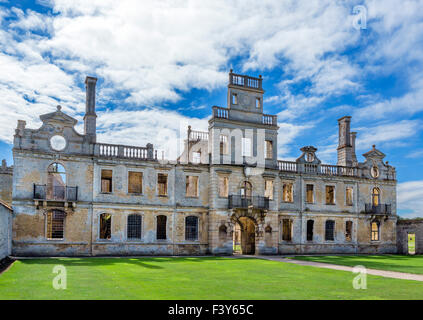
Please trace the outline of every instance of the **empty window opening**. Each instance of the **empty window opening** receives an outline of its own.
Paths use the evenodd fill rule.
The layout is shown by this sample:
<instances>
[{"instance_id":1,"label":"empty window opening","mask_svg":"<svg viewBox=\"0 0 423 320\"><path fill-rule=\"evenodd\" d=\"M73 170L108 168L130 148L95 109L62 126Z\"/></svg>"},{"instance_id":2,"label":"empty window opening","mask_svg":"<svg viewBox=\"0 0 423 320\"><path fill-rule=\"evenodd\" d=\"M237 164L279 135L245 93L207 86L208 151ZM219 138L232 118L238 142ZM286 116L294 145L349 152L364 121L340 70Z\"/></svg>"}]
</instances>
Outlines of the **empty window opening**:
<instances>
[{"instance_id":1,"label":"empty window opening","mask_svg":"<svg viewBox=\"0 0 423 320\"><path fill-rule=\"evenodd\" d=\"M137 214L130 214L132 215L128 215L127 222L127 238L130 239L141 239L141 233L142 219L141 215Z\"/></svg>"},{"instance_id":2,"label":"empty window opening","mask_svg":"<svg viewBox=\"0 0 423 320\"><path fill-rule=\"evenodd\" d=\"M380 237L380 227L378 222L372 222L371 225L371 240L374 241L379 241Z\"/></svg>"},{"instance_id":3,"label":"empty window opening","mask_svg":"<svg viewBox=\"0 0 423 320\"><path fill-rule=\"evenodd\" d=\"M335 187L333 186L326 186L326 204L335 204Z\"/></svg>"},{"instance_id":4,"label":"empty window opening","mask_svg":"<svg viewBox=\"0 0 423 320\"><path fill-rule=\"evenodd\" d=\"M112 218L110 214L104 213L100 215L100 239L107 239L107 240L111 239L111 222Z\"/></svg>"},{"instance_id":5,"label":"empty window opening","mask_svg":"<svg viewBox=\"0 0 423 320\"><path fill-rule=\"evenodd\" d=\"M251 148L251 139L247 138L242 138L242 156L244 156L248 157L252 155Z\"/></svg>"},{"instance_id":6,"label":"empty window opening","mask_svg":"<svg viewBox=\"0 0 423 320\"><path fill-rule=\"evenodd\" d=\"M325 240L328 241L334 241L335 221L331 220L327 220L325 224Z\"/></svg>"},{"instance_id":7,"label":"empty window opening","mask_svg":"<svg viewBox=\"0 0 423 320\"><path fill-rule=\"evenodd\" d=\"M380 192L379 188L375 188L377 187L373 188L372 195L372 202L373 206L378 206L380 203Z\"/></svg>"},{"instance_id":8,"label":"empty window opening","mask_svg":"<svg viewBox=\"0 0 423 320\"><path fill-rule=\"evenodd\" d=\"M219 228L219 240L222 241L226 241L227 237L227 227L225 225L221 225Z\"/></svg>"},{"instance_id":9,"label":"empty window opening","mask_svg":"<svg viewBox=\"0 0 423 320\"><path fill-rule=\"evenodd\" d=\"M240 189L240 195L244 197L251 197L252 195L252 186L250 182L246 181L244 181Z\"/></svg>"},{"instance_id":10,"label":"empty window opening","mask_svg":"<svg viewBox=\"0 0 423 320\"><path fill-rule=\"evenodd\" d=\"M106 193L111 193L112 191L112 170L107 170L103 169L105 170L101 170L101 192Z\"/></svg>"},{"instance_id":11,"label":"empty window opening","mask_svg":"<svg viewBox=\"0 0 423 320\"><path fill-rule=\"evenodd\" d=\"M220 135L220 153L221 155L228 154L228 136L224 135Z\"/></svg>"},{"instance_id":12,"label":"empty window opening","mask_svg":"<svg viewBox=\"0 0 423 320\"><path fill-rule=\"evenodd\" d=\"M306 202L309 203L313 203L314 201L314 185L310 184L307 184L306 187Z\"/></svg>"},{"instance_id":13,"label":"empty window opening","mask_svg":"<svg viewBox=\"0 0 423 320\"><path fill-rule=\"evenodd\" d=\"M283 219L282 222L282 240L287 241L291 241L292 239L292 220L290 219Z\"/></svg>"},{"instance_id":14,"label":"empty window opening","mask_svg":"<svg viewBox=\"0 0 423 320\"><path fill-rule=\"evenodd\" d=\"M158 185L157 183L158 189L158 195L161 196L167 196L167 174L165 174L159 173L157 177Z\"/></svg>"},{"instance_id":15,"label":"empty window opening","mask_svg":"<svg viewBox=\"0 0 423 320\"><path fill-rule=\"evenodd\" d=\"M185 240L194 241L194 240L198 240L198 217L194 216L187 216L185 220Z\"/></svg>"},{"instance_id":16,"label":"empty window opening","mask_svg":"<svg viewBox=\"0 0 423 320\"><path fill-rule=\"evenodd\" d=\"M270 198L268 199L273 200L273 195L274 191L273 184L273 180L265 180L265 195L263 196Z\"/></svg>"},{"instance_id":17,"label":"empty window opening","mask_svg":"<svg viewBox=\"0 0 423 320\"><path fill-rule=\"evenodd\" d=\"M238 104L238 97L236 93L232 93L232 104Z\"/></svg>"},{"instance_id":18,"label":"empty window opening","mask_svg":"<svg viewBox=\"0 0 423 320\"><path fill-rule=\"evenodd\" d=\"M186 176L186 196L189 197L198 197L198 176Z\"/></svg>"},{"instance_id":19,"label":"empty window opening","mask_svg":"<svg viewBox=\"0 0 423 320\"><path fill-rule=\"evenodd\" d=\"M219 176L219 197L228 197L228 177L224 176Z\"/></svg>"},{"instance_id":20,"label":"empty window opening","mask_svg":"<svg viewBox=\"0 0 423 320\"><path fill-rule=\"evenodd\" d=\"M201 152L193 152L192 159L193 157L193 163L199 164L200 162L201 164Z\"/></svg>"},{"instance_id":21,"label":"empty window opening","mask_svg":"<svg viewBox=\"0 0 423 320\"><path fill-rule=\"evenodd\" d=\"M66 175L65 168L61 164L57 163L52 163L48 168L47 194L47 199L60 200L65 200L66 196Z\"/></svg>"},{"instance_id":22,"label":"empty window opening","mask_svg":"<svg viewBox=\"0 0 423 320\"><path fill-rule=\"evenodd\" d=\"M64 226L65 214L63 211L59 210L52 210L47 213L47 239L63 239L64 237Z\"/></svg>"},{"instance_id":23,"label":"empty window opening","mask_svg":"<svg viewBox=\"0 0 423 320\"><path fill-rule=\"evenodd\" d=\"M261 106L261 99L257 97L255 101L256 101L256 105L255 103L256 108L260 108Z\"/></svg>"},{"instance_id":24,"label":"empty window opening","mask_svg":"<svg viewBox=\"0 0 423 320\"><path fill-rule=\"evenodd\" d=\"M290 184L284 184L283 187L283 201L286 202L293 202L293 185L289 183Z\"/></svg>"},{"instance_id":25,"label":"empty window opening","mask_svg":"<svg viewBox=\"0 0 423 320\"><path fill-rule=\"evenodd\" d=\"M142 194L142 180L143 176L142 172L132 172L131 170L128 174L128 193Z\"/></svg>"},{"instance_id":26,"label":"empty window opening","mask_svg":"<svg viewBox=\"0 0 423 320\"><path fill-rule=\"evenodd\" d=\"M346 221L345 230L345 240L348 241L352 241L353 224L353 222L351 221Z\"/></svg>"},{"instance_id":27,"label":"empty window opening","mask_svg":"<svg viewBox=\"0 0 423 320\"><path fill-rule=\"evenodd\" d=\"M156 236L157 240L166 240L167 238L167 231L166 233L167 225L166 227L167 221L167 217L163 215L159 215L158 217L157 215L157 221Z\"/></svg>"},{"instance_id":28,"label":"empty window opening","mask_svg":"<svg viewBox=\"0 0 423 320\"><path fill-rule=\"evenodd\" d=\"M307 223L307 241L313 241L314 224L314 220L308 220Z\"/></svg>"},{"instance_id":29,"label":"empty window opening","mask_svg":"<svg viewBox=\"0 0 423 320\"><path fill-rule=\"evenodd\" d=\"M269 140L266 140L265 143L265 158L268 159L273 159L273 141Z\"/></svg>"},{"instance_id":30,"label":"empty window opening","mask_svg":"<svg viewBox=\"0 0 423 320\"><path fill-rule=\"evenodd\" d=\"M351 187L347 187L346 190L346 205L351 206L353 205L353 188Z\"/></svg>"}]
</instances>

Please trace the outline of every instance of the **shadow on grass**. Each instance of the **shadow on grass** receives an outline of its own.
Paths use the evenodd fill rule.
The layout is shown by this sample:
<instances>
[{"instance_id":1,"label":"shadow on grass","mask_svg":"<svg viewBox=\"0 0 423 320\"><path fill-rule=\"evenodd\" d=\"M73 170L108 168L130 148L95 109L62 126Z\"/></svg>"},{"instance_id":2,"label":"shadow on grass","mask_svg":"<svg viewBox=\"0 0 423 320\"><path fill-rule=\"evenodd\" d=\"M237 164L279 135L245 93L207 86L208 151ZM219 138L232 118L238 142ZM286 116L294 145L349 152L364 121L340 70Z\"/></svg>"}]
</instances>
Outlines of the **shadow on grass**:
<instances>
[{"instance_id":1,"label":"shadow on grass","mask_svg":"<svg viewBox=\"0 0 423 320\"><path fill-rule=\"evenodd\" d=\"M198 263L208 261L239 260L245 259L249 260L255 258L244 258L240 259L227 257L85 257L81 258L67 257L58 257L56 258L51 258L17 259L22 263L28 265L53 265L62 264L66 266L102 266L124 264L131 264L150 269L164 269L160 264L163 263Z\"/></svg>"}]
</instances>

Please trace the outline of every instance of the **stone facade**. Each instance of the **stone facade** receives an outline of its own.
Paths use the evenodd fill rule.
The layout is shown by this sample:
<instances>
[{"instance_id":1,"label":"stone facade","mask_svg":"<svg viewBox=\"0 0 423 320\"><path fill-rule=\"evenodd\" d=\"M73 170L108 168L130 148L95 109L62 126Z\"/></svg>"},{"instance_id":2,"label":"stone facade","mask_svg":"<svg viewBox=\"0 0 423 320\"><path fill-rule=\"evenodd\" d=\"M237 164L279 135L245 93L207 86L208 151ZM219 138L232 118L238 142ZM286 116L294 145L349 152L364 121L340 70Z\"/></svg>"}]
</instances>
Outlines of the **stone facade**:
<instances>
[{"instance_id":1,"label":"stone facade","mask_svg":"<svg viewBox=\"0 0 423 320\"><path fill-rule=\"evenodd\" d=\"M12 210L10 206L6 203L0 199L0 260L7 256L11 255L11 249L12 245L11 241L12 233Z\"/></svg>"},{"instance_id":2,"label":"stone facade","mask_svg":"<svg viewBox=\"0 0 423 320\"><path fill-rule=\"evenodd\" d=\"M14 137L13 210L13 254L18 256L39 255L176 255L231 254L236 250L252 254L327 253L396 253L396 170L382 159L386 156L374 147L364 155L366 161L358 163L355 154L355 134L349 131L350 117L339 119L340 144L338 148L338 165L324 165L318 158L317 149L311 146L303 147L301 156L294 162L277 160L278 125L276 116L263 114L263 98L262 79L229 73L228 108L213 107L208 132L197 132L189 127L184 151L176 161L158 160L157 153L151 144L141 147L105 144L96 141L95 87L96 79L88 77L86 81L87 97L83 135L75 131L76 120L62 112L60 105L55 112L39 116L44 124L38 129L28 129L24 121L19 121Z\"/></svg>"},{"instance_id":3,"label":"stone facade","mask_svg":"<svg viewBox=\"0 0 423 320\"><path fill-rule=\"evenodd\" d=\"M13 170L13 166L7 166L6 160L2 159L2 164L0 168L0 199L4 201L9 204L13 203L12 202L12 190Z\"/></svg>"},{"instance_id":4,"label":"stone facade","mask_svg":"<svg viewBox=\"0 0 423 320\"><path fill-rule=\"evenodd\" d=\"M423 220L398 220L397 227L397 245L399 254L408 254L408 234L415 234L415 250L416 254L423 254Z\"/></svg>"}]
</instances>

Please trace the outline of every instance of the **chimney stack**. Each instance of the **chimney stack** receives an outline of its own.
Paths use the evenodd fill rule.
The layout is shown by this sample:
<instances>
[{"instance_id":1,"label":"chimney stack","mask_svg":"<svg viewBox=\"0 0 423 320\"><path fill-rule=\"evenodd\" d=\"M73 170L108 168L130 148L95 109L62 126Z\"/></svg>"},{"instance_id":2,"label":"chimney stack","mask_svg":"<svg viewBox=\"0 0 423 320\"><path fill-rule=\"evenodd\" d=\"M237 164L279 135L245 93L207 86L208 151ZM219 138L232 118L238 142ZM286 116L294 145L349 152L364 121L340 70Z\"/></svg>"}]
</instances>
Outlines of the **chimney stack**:
<instances>
[{"instance_id":1,"label":"chimney stack","mask_svg":"<svg viewBox=\"0 0 423 320\"><path fill-rule=\"evenodd\" d=\"M87 76L85 81L86 89L86 112L84 118L84 132L87 137L91 143L96 143L96 120L97 116L95 112L95 102L96 86L97 78Z\"/></svg>"},{"instance_id":2,"label":"chimney stack","mask_svg":"<svg viewBox=\"0 0 423 320\"><path fill-rule=\"evenodd\" d=\"M351 138L350 128L351 116L345 116L339 119L338 118L339 132L339 142L337 150L338 152L338 160L337 164L341 166L352 166L353 162L353 153L352 140L356 138Z\"/></svg>"},{"instance_id":3,"label":"chimney stack","mask_svg":"<svg viewBox=\"0 0 423 320\"><path fill-rule=\"evenodd\" d=\"M357 132L351 132L351 136L350 134L351 140L351 144L352 162L352 166L357 166L358 163L355 150L356 142L356 138Z\"/></svg>"}]
</instances>

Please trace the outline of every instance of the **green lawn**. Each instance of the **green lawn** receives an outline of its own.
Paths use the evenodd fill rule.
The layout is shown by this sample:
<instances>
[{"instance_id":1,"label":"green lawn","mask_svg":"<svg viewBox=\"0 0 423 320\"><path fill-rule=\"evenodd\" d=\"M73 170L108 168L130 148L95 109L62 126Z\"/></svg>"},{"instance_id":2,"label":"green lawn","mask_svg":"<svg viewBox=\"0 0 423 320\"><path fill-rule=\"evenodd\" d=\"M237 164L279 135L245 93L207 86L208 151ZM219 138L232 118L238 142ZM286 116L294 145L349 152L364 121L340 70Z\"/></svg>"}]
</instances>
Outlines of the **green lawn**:
<instances>
[{"instance_id":1,"label":"green lawn","mask_svg":"<svg viewBox=\"0 0 423 320\"><path fill-rule=\"evenodd\" d=\"M368 255L364 256L304 256L296 257L294 259L335 264L339 265L350 266L362 265L368 268L392 271L404 272L418 274L423 274L423 255L408 256L404 255Z\"/></svg>"},{"instance_id":2,"label":"green lawn","mask_svg":"<svg viewBox=\"0 0 423 320\"><path fill-rule=\"evenodd\" d=\"M0 275L0 299L423 299L423 282L392 279L373 276L368 276L367 282L368 290L355 290L352 286L352 280L356 275L348 272L303 266L280 262L256 259L245 259L210 257L187 258L183 257L175 258L168 257L160 258L75 258L19 260L7 271ZM67 290L54 290L51 283L56 274L52 273L53 267L60 264L67 268Z\"/></svg>"}]
</instances>

